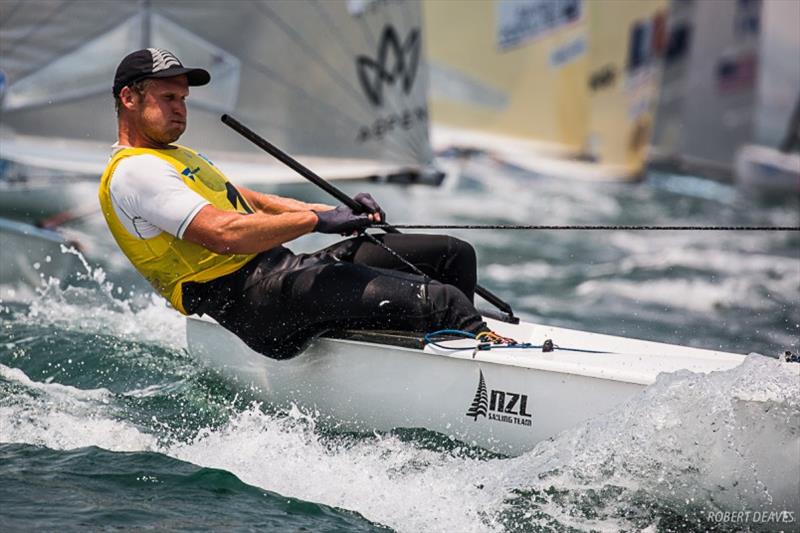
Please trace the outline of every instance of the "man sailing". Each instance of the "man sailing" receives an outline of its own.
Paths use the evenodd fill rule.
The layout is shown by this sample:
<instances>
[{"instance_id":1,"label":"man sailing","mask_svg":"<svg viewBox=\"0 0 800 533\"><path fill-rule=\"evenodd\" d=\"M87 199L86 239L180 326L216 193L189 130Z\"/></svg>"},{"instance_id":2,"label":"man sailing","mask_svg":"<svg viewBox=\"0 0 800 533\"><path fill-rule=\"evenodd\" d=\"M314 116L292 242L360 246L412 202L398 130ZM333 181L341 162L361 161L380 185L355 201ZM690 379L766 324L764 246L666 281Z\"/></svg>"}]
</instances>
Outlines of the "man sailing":
<instances>
[{"instance_id":1,"label":"man sailing","mask_svg":"<svg viewBox=\"0 0 800 533\"><path fill-rule=\"evenodd\" d=\"M447 236L390 234L376 237L427 275L411 274L407 266L383 248L363 236L350 238L311 254L295 254L283 245L307 233L354 234L385 218L382 210L370 195L361 193L354 197L367 214L357 214L347 207L308 203L236 187L207 158L189 148L174 144L186 129L188 87L208 84L211 76L205 69L187 68L169 51L150 47L128 54L118 66L113 86L118 122L118 139L100 183L99 197L104 217L118 245L140 273L182 314L208 314L255 350L272 358L292 357L315 336L329 329L387 329L423 332L452 328L475 332L488 330L472 303L476 284L476 257L471 245Z\"/></svg>"}]
</instances>

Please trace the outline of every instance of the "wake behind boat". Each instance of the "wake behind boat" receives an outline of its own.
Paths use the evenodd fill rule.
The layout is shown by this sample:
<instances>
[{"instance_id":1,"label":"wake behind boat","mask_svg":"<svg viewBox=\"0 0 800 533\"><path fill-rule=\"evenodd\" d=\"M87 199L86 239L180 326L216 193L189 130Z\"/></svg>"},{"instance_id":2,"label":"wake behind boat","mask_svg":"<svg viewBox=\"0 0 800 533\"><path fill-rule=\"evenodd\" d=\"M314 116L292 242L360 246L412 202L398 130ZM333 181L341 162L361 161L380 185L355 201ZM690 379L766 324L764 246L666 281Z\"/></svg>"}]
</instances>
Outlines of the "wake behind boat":
<instances>
[{"instance_id":1,"label":"wake behind boat","mask_svg":"<svg viewBox=\"0 0 800 533\"><path fill-rule=\"evenodd\" d=\"M341 430L365 432L388 431L397 428L425 428L468 444L513 456L531 450L537 443L612 409L653 384L660 373L684 370L700 373L731 370L746 359L741 355L579 331L524 322L514 325L486 318L490 327L498 333L531 345L525 349L493 345L481 350L473 339L453 339L430 343L415 335L386 332L337 332L317 339L300 354L289 360L272 360L250 349L238 338L210 319L187 319L187 347L194 357L245 387L254 387L260 397L280 409L295 406L306 412L318 414L319 419ZM780 370L800 375L800 365L784 363Z\"/></svg>"}]
</instances>

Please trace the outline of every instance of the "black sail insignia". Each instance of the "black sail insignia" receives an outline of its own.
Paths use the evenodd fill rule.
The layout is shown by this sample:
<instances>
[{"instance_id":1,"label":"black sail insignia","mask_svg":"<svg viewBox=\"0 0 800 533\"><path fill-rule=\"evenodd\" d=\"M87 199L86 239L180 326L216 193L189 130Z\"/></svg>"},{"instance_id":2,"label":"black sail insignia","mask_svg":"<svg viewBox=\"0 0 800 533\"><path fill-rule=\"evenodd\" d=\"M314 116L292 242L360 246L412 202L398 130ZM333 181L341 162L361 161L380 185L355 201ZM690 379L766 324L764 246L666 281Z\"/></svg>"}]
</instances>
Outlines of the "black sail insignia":
<instances>
[{"instance_id":1,"label":"black sail insignia","mask_svg":"<svg viewBox=\"0 0 800 533\"><path fill-rule=\"evenodd\" d=\"M396 30L390 25L386 25L380 40L376 60L360 54L356 60L358 78L364 92L373 105L380 107L383 103L383 84L393 85L397 80L401 81L403 93L408 94L412 88L417 72L420 56L420 33L418 28L411 29L402 46Z\"/></svg>"}]
</instances>

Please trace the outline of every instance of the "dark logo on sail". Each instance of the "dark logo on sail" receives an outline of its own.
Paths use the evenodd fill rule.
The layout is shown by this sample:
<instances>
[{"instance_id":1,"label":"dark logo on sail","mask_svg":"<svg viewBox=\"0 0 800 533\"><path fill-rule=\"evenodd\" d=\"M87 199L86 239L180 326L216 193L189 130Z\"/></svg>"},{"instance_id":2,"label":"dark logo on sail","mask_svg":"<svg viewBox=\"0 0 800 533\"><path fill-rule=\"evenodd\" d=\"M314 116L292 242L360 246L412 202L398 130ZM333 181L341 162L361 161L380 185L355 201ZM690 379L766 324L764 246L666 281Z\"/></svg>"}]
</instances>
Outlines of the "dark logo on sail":
<instances>
[{"instance_id":1,"label":"dark logo on sail","mask_svg":"<svg viewBox=\"0 0 800 533\"><path fill-rule=\"evenodd\" d=\"M412 88L418 68L420 53L420 32L418 28L411 29L402 45L396 30L391 25L387 25L384 29L379 42L377 55L376 59L361 55L357 57L356 62L359 81L364 92L370 101L376 106L381 106L383 102L383 90L385 85L393 85L399 81L404 93L408 94Z\"/></svg>"},{"instance_id":2,"label":"dark logo on sail","mask_svg":"<svg viewBox=\"0 0 800 533\"><path fill-rule=\"evenodd\" d=\"M612 86L615 82L617 78L617 72L615 66L610 64L602 67L598 70L590 74L589 81L588 83L591 90L596 91Z\"/></svg>"},{"instance_id":3,"label":"dark logo on sail","mask_svg":"<svg viewBox=\"0 0 800 533\"><path fill-rule=\"evenodd\" d=\"M527 412L528 395L487 388L483 373L479 370L479 382L475 395L466 415L476 421L480 415L492 421L502 422L532 427L532 415Z\"/></svg>"}]
</instances>

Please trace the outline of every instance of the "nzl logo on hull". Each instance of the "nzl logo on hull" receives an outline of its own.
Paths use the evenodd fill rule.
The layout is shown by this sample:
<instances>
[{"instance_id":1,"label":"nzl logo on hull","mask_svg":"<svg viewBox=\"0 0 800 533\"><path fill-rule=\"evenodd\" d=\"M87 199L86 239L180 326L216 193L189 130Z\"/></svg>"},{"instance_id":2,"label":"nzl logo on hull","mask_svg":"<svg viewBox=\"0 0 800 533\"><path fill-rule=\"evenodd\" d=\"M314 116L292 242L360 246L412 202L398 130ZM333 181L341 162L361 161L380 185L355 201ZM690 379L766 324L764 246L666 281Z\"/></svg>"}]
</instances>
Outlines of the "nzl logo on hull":
<instances>
[{"instance_id":1,"label":"nzl logo on hull","mask_svg":"<svg viewBox=\"0 0 800 533\"><path fill-rule=\"evenodd\" d=\"M405 96L410 94L415 82L420 61L421 41L419 28L412 28L403 42L393 26L385 25L378 46L376 58L360 55L356 57L356 68L359 82L364 93L371 104L377 108L382 108L386 100L385 89L399 86ZM385 135L397 131L407 131L420 124L427 123L428 111L424 104L401 108L392 105L390 112L377 118L373 123L360 126L356 140L362 143L372 140L381 140Z\"/></svg>"},{"instance_id":2,"label":"nzl logo on hull","mask_svg":"<svg viewBox=\"0 0 800 533\"><path fill-rule=\"evenodd\" d=\"M482 371L479 371L479 383L474 398L466 416L471 417L476 421L480 415L490 420L532 427L532 415L527 412L528 396L524 394L487 388Z\"/></svg>"}]
</instances>

